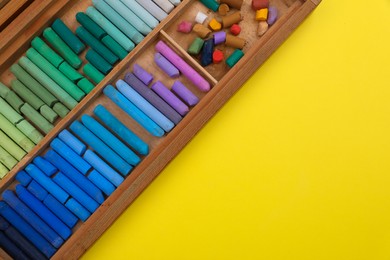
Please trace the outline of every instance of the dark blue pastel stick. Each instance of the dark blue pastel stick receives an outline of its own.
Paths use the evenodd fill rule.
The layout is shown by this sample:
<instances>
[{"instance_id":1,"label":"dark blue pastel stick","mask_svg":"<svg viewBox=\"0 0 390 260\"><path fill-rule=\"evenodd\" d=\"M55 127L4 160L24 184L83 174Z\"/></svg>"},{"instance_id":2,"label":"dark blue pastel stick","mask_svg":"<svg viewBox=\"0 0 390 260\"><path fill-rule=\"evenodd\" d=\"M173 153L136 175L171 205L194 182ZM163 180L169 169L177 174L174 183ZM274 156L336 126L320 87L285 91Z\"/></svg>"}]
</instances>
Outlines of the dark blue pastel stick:
<instances>
[{"instance_id":1,"label":"dark blue pastel stick","mask_svg":"<svg viewBox=\"0 0 390 260\"><path fill-rule=\"evenodd\" d=\"M72 233L72 231L45 206L41 201L36 198L27 190L21 185L16 185L16 193L20 199L22 201L32 210L56 232L65 240L69 238Z\"/></svg>"},{"instance_id":2,"label":"dark blue pastel stick","mask_svg":"<svg viewBox=\"0 0 390 260\"><path fill-rule=\"evenodd\" d=\"M50 162L46 161L45 159L40 156L37 156L33 161L34 165L35 165L43 172L48 176L50 177L55 174L58 170L57 168L53 166Z\"/></svg>"},{"instance_id":3,"label":"dark blue pastel stick","mask_svg":"<svg viewBox=\"0 0 390 260\"><path fill-rule=\"evenodd\" d=\"M33 164L29 164L25 169L31 177L35 180L42 186L59 201L62 203L65 203L69 196L62 188L55 183L41 171L34 165Z\"/></svg>"},{"instance_id":4,"label":"dark blue pastel stick","mask_svg":"<svg viewBox=\"0 0 390 260\"><path fill-rule=\"evenodd\" d=\"M37 231L48 241L55 247L58 248L64 243L64 240L37 215L25 204L10 190L5 190L2 195L3 200L12 208L27 222Z\"/></svg>"},{"instance_id":5,"label":"dark blue pastel stick","mask_svg":"<svg viewBox=\"0 0 390 260\"><path fill-rule=\"evenodd\" d=\"M86 176L82 175L78 170L71 165L57 153L53 150L49 150L45 155L46 159L54 164L57 168L77 185L90 196L100 204L104 202L104 196L100 190L89 180L88 180Z\"/></svg>"},{"instance_id":6,"label":"dark blue pastel stick","mask_svg":"<svg viewBox=\"0 0 390 260\"><path fill-rule=\"evenodd\" d=\"M125 161L115 152L110 148L91 132L91 131L78 121L74 121L70 126L70 129L86 143L94 149L96 153L97 153L101 156L107 161L122 174L127 175L131 171L133 167Z\"/></svg>"},{"instance_id":7,"label":"dark blue pastel stick","mask_svg":"<svg viewBox=\"0 0 390 260\"><path fill-rule=\"evenodd\" d=\"M18 247L1 231L0 232L0 247L6 251L8 255L12 257L14 259L21 260L25 260L23 259L29 260L30 258Z\"/></svg>"},{"instance_id":8,"label":"dark blue pastel stick","mask_svg":"<svg viewBox=\"0 0 390 260\"><path fill-rule=\"evenodd\" d=\"M85 174L91 169L91 166L80 156L76 153L63 142L60 139L56 138L51 142L50 146L59 154L72 165L76 168L82 173Z\"/></svg>"},{"instance_id":9,"label":"dark blue pastel stick","mask_svg":"<svg viewBox=\"0 0 390 260\"><path fill-rule=\"evenodd\" d=\"M108 196L110 196L115 189L115 186L110 182L96 170L94 170L88 175L88 179L90 180L100 189Z\"/></svg>"},{"instance_id":10,"label":"dark blue pastel stick","mask_svg":"<svg viewBox=\"0 0 390 260\"><path fill-rule=\"evenodd\" d=\"M94 114L109 128L114 132L137 152L142 155L147 155L149 152L149 148L147 144L128 128L119 120L107 110L104 106L99 104L94 110Z\"/></svg>"},{"instance_id":11,"label":"dark blue pastel stick","mask_svg":"<svg viewBox=\"0 0 390 260\"><path fill-rule=\"evenodd\" d=\"M80 204L75 199L71 198L65 204L65 206L75 214L80 220L84 222L90 217L91 213Z\"/></svg>"},{"instance_id":12,"label":"dark blue pastel stick","mask_svg":"<svg viewBox=\"0 0 390 260\"><path fill-rule=\"evenodd\" d=\"M92 213L99 207L99 204L88 195L75 184L67 177L62 173L60 172L52 179L65 190L74 198L79 202L87 209Z\"/></svg>"},{"instance_id":13,"label":"dark blue pastel stick","mask_svg":"<svg viewBox=\"0 0 390 260\"><path fill-rule=\"evenodd\" d=\"M58 138L68 145L71 149L79 155L83 155L86 149L87 148L85 144L83 143L76 137L66 129L64 129L59 133Z\"/></svg>"},{"instance_id":14,"label":"dark blue pastel stick","mask_svg":"<svg viewBox=\"0 0 390 260\"><path fill-rule=\"evenodd\" d=\"M69 227L72 228L76 225L78 220L77 217L62 204L51 195L49 194L44 200L43 202L46 207L50 210L59 218Z\"/></svg>"},{"instance_id":15,"label":"dark blue pastel stick","mask_svg":"<svg viewBox=\"0 0 390 260\"><path fill-rule=\"evenodd\" d=\"M0 215L1 215L26 238L40 250L43 254L49 258L56 252L56 249L44 238L29 224L22 218L7 204L3 201L0 201Z\"/></svg>"},{"instance_id":16,"label":"dark blue pastel stick","mask_svg":"<svg viewBox=\"0 0 390 260\"><path fill-rule=\"evenodd\" d=\"M164 135L164 130L160 127L146 115L124 96L112 86L108 85L103 89L104 94L123 110L151 134L155 136L160 137Z\"/></svg>"},{"instance_id":17,"label":"dark blue pastel stick","mask_svg":"<svg viewBox=\"0 0 390 260\"><path fill-rule=\"evenodd\" d=\"M28 187L27 188L31 194L32 194L38 199L42 201L47 197L48 193L41 185L34 180L28 185Z\"/></svg>"},{"instance_id":18,"label":"dark blue pastel stick","mask_svg":"<svg viewBox=\"0 0 390 260\"><path fill-rule=\"evenodd\" d=\"M124 181L124 178L113 169L104 161L97 155L93 152L91 150L87 150L84 155L84 159L85 159L99 172L108 180L114 185L117 187Z\"/></svg>"},{"instance_id":19,"label":"dark blue pastel stick","mask_svg":"<svg viewBox=\"0 0 390 260\"><path fill-rule=\"evenodd\" d=\"M83 124L107 145L127 162L132 165L136 165L140 162L140 158L120 140L103 126L100 123L90 116L85 113L81 118Z\"/></svg>"},{"instance_id":20,"label":"dark blue pastel stick","mask_svg":"<svg viewBox=\"0 0 390 260\"><path fill-rule=\"evenodd\" d=\"M16 177L15 177L18 182L24 186L27 186L32 180L32 179L26 172L22 170L23 171L19 171L16 175Z\"/></svg>"}]
</instances>

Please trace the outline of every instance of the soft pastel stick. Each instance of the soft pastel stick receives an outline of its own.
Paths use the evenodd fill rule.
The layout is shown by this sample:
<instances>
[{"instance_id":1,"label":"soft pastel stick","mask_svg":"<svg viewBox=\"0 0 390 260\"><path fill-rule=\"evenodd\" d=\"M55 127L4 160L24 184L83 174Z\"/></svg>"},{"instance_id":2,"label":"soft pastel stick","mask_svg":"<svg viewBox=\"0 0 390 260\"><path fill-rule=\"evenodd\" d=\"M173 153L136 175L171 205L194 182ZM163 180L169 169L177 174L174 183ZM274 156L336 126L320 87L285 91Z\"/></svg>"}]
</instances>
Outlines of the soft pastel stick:
<instances>
[{"instance_id":1,"label":"soft pastel stick","mask_svg":"<svg viewBox=\"0 0 390 260\"><path fill-rule=\"evenodd\" d=\"M31 105L34 109L39 110L45 103L29 89L21 82L18 80L12 80L11 83L12 88L23 100Z\"/></svg>"},{"instance_id":2,"label":"soft pastel stick","mask_svg":"<svg viewBox=\"0 0 390 260\"><path fill-rule=\"evenodd\" d=\"M99 25L83 12L78 12L76 15L76 20L85 28L96 38L101 41L103 37L107 35L106 31L103 30Z\"/></svg>"},{"instance_id":3,"label":"soft pastel stick","mask_svg":"<svg viewBox=\"0 0 390 260\"><path fill-rule=\"evenodd\" d=\"M65 205L69 210L73 212L73 214L77 216L80 220L84 222L90 217L91 213L84 207L78 202L75 199L71 198L65 204Z\"/></svg>"},{"instance_id":4,"label":"soft pastel stick","mask_svg":"<svg viewBox=\"0 0 390 260\"><path fill-rule=\"evenodd\" d=\"M17 173L15 178L18 182L24 186L27 186L32 180L32 178L24 171L22 170Z\"/></svg>"},{"instance_id":5,"label":"soft pastel stick","mask_svg":"<svg viewBox=\"0 0 390 260\"><path fill-rule=\"evenodd\" d=\"M154 91L164 100L180 114L184 117L189 111L189 109L187 105L186 105L176 96L162 83L162 82L158 81L152 85L152 90Z\"/></svg>"},{"instance_id":6,"label":"soft pastel stick","mask_svg":"<svg viewBox=\"0 0 390 260\"><path fill-rule=\"evenodd\" d=\"M124 175L126 175L131 171L133 167L124 160L115 152L104 143L94 134L91 131L78 121L74 121L70 126L70 129L86 143L93 148L96 152L110 163L117 170Z\"/></svg>"},{"instance_id":7,"label":"soft pastel stick","mask_svg":"<svg viewBox=\"0 0 390 260\"><path fill-rule=\"evenodd\" d=\"M55 127L48 121L39 113L31 106L27 103L25 103L21 108L21 110L22 114L32 122L33 122L33 124L43 132L46 134L47 134Z\"/></svg>"},{"instance_id":8,"label":"soft pastel stick","mask_svg":"<svg viewBox=\"0 0 390 260\"><path fill-rule=\"evenodd\" d=\"M65 118L65 117L70 111L69 109L65 107L62 103L58 102L59 103L55 103L53 107L53 111L55 111L61 118Z\"/></svg>"},{"instance_id":9,"label":"soft pastel stick","mask_svg":"<svg viewBox=\"0 0 390 260\"><path fill-rule=\"evenodd\" d=\"M81 74L75 69L71 66L65 61L57 68L61 71L61 73L64 75L70 80L75 83L76 83L83 78L83 75Z\"/></svg>"},{"instance_id":10,"label":"soft pastel stick","mask_svg":"<svg viewBox=\"0 0 390 260\"><path fill-rule=\"evenodd\" d=\"M87 150L84 155L84 159L86 160L100 173L108 180L114 185L117 187L124 181L124 178L113 169L97 155L93 152L91 150Z\"/></svg>"},{"instance_id":11,"label":"soft pastel stick","mask_svg":"<svg viewBox=\"0 0 390 260\"><path fill-rule=\"evenodd\" d=\"M51 147L63 158L82 173L85 174L92 168L83 158L76 153L63 142L59 139L55 138L50 144Z\"/></svg>"},{"instance_id":12,"label":"soft pastel stick","mask_svg":"<svg viewBox=\"0 0 390 260\"><path fill-rule=\"evenodd\" d=\"M15 124L23 120L23 117L7 103L4 99L0 97L0 113L4 115L12 124Z\"/></svg>"},{"instance_id":13,"label":"soft pastel stick","mask_svg":"<svg viewBox=\"0 0 390 260\"><path fill-rule=\"evenodd\" d=\"M138 64L134 64L133 68L133 72L136 77L142 81L145 85L149 85L153 80L153 75L149 73L145 70L139 65Z\"/></svg>"},{"instance_id":14,"label":"soft pastel stick","mask_svg":"<svg viewBox=\"0 0 390 260\"><path fill-rule=\"evenodd\" d=\"M52 28L60 37L76 54L80 54L86 47L80 40L64 23L61 19L57 18L52 24Z\"/></svg>"},{"instance_id":15,"label":"soft pastel stick","mask_svg":"<svg viewBox=\"0 0 390 260\"><path fill-rule=\"evenodd\" d=\"M122 0L120 1L124 4L140 18L151 28L154 29L159 23L159 21L147 11L144 7L139 4L134 0Z\"/></svg>"},{"instance_id":16,"label":"soft pastel stick","mask_svg":"<svg viewBox=\"0 0 390 260\"><path fill-rule=\"evenodd\" d=\"M48 194L48 195L43 201L44 205L60 219L69 227L72 228L76 225L78 220L77 217L62 204L55 199L52 195Z\"/></svg>"},{"instance_id":17,"label":"soft pastel stick","mask_svg":"<svg viewBox=\"0 0 390 260\"><path fill-rule=\"evenodd\" d=\"M88 179L92 182L103 192L108 196L110 196L115 189L115 186L110 182L96 170L94 170L88 175Z\"/></svg>"},{"instance_id":18,"label":"soft pastel stick","mask_svg":"<svg viewBox=\"0 0 390 260\"><path fill-rule=\"evenodd\" d=\"M45 104L39 109L40 113L45 119L51 123L54 123L57 118L58 118L58 114L53 110Z\"/></svg>"},{"instance_id":19,"label":"soft pastel stick","mask_svg":"<svg viewBox=\"0 0 390 260\"><path fill-rule=\"evenodd\" d=\"M0 161L0 180L4 178L7 174L9 171Z\"/></svg>"},{"instance_id":20,"label":"soft pastel stick","mask_svg":"<svg viewBox=\"0 0 390 260\"><path fill-rule=\"evenodd\" d=\"M0 231L0 247L6 251L13 259L24 260L29 260L30 258L18 247L11 241L9 237L5 235L3 231Z\"/></svg>"},{"instance_id":21,"label":"soft pastel stick","mask_svg":"<svg viewBox=\"0 0 390 260\"><path fill-rule=\"evenodd\" d=\"M169 0L173 5L177 6L182 2L180 0Z\"/></svg>"},{"instance_id":22,"label":"soft pastel stick","mask_svg":"<svg viewBox=\"0 0 390 260\"><path fill-rule=\"evenodd\" d=\"M157 4L165 13L169 14L174 8L173 4L167 0L153 0L153 2Z\"/></svg>"},{"instance_id":23,"label":"soft pastel stick","mask_svg":"<svg viewBox=\"0 0 390 260\"><path fill-rule=\"evenodd\" d=\"M59 186L55 183L33 164L29 164L25 169L28 174L42 186L59 201L63 203L68 199L69 195Z\"/></svg>"},{"instance_id":24,"label":"soft pastel stick","mask_svg":"<svg viewBox=\"0 0 390 260\"><path fill-rule=\"evenodd\" d=\"M36 166L43 172L48 176L50 177L55 174L58 170L55 166L48 161L42 157L40 156L36 156L33 161L34 165Z\"/></svg>"},{"instance_id":25,"label":"soft pastel stick","mask_svg":"<svg viewBox=\"0 0 390 260\"><path fill-rule=\"evenodd\" d=\"M147 86L140 81L135 75L131 73L127 73L125 76L125 81L135 90L142 96L147 100L156 108L175 124L178 124L181 120L182 118L179 113L178 113L163 100L154 92Z\"/></svg>"},{"instance_id":26,"label":"soft pastel stick","mask_svg":"<svg viewBox=\"0 0 390 260\"><path fill-rule=\"evenodd\" d=\"M34 144L38 144L43 138L43 135L33 126L26 120L23 120L16 124L16 128L31 140ZM19 146L21 146L24 150L24 144L18 142Z\"/></svg>"},{"instance_id":27,"label":"soft pastel stick","mask_svg":"<svg viewBox=\"0 0 390 260\"><path fill-rule=\"evenodd\" d=\"M89 49L85 57L87 60L89 62L96 68L105 75L107 75L112 69L113 68L111 64L104 59L101 55L92 49Z\"/></svg>"},{"instance_id":28,"label":"soft pastel stick","mask_svg":"<svg viewBox=\"0 0 390 260\"><path fill-rule=\"evenodd\" d=\"M84 93L88 94L94 89L95 85L90 82L87 78L82 78L84 79L79 80L77 84L77 85L80 89L84 91Z\"/></svg>"},{"instance_id":29,"label":"soft pastel stick","mask_svg":"<svg viewBox=\"0 0 390 260\"><path fill-rule=\"evenodd\" d=\"M165 12L151 0L135 0L145 9L158 20L161 22L164 19L168 16L166 12Z\"/></svg>"},{"instance_id":30,"label":"soft pastel stick","mask_svg":"<svg viewBox=\"0 0 390 260\"><path fill-rule=\"evenodd\" d=\"M41 185L34 180L32 180L30 184L27 187L27 188L31 194L32 194L38 199L42 201L43 200L47 197L48 193Z\"/></svg>"},{"instance_id":31,"label":"soft pastel stick","mask_svg":"<svg viewBox=\"0 0 390 260\"><path fill-rule=\"evenodd\" d=\"M16 160L20 161L26 154L26 152L22 149L12 140L1 130L0 131L0 146L2 147L12 155Z\"/></svg>"},{"instance_id":32,"label":"soft pastel stick","mask_svg":"<svg viewBox=\"0 0 390 260\"><path fill-rule=\"evenodd\" d=\"M196 86L202 91L206 92L210 90L210 83L206 81L203 77L188 64L177 54L170 48L167 44L160 40L157 44L156 43L155 49L159 52L166 58L174 65L179 69L181 73L185 76Z\"/></svg>"},{"instance_id":33,"label":"soft pastel stick","mask_svg":"<svg viewBox=\"0 0 390 260\"><path fill-rule=\"evenodd\" d=\"M179 71L172 63L159 53L156 53L154 57L154 60L158 67L164 71L169 77L174 78L175 78L181 75Z\"/></svg>"},{"instance_id":34,"label":"soft pastel stick","mask_svg":"<svg viewBox=\"0 0 390 260\"><path fill-rule=\"evenodd\" d=\"M91 182L75 168L71 165L69 163L53 150L49 150L44 156L51 162L65 175L78 186L97 202L100 204L104 202L104 197L100 190Z\"/></svg>"},{"instance_id":35,"label":"soft pastel stick","mask_svg":"<svg viewBox=\"0 0 390 260\"><path fill-rule=\"evenodd\" d=\"M16 143L24 150L27 152L31 151L34 147L35 146L33 142L28 138L16 127L0 113L0 129L6 134Z\"/></svg>"},{"instance_id":36,"label":"soft pastel stick","mask_svg":"<svg viewBox=\"0 0 390 260\"><path fill-rule=\"evenodd\" d=\"M104 78L104 74L103 74L90 63L87 63L83 68L83 70L84 74L90 78L95 84L99 84Z\"/></svg>"},{"instance_id":37,"label":"soft pastel stick","mask_svg":"<svg viewBox=\"0 0 390 260\"><path fill-rule=\"evenodd\" d=\"M64 129L59 133L58 138L68 145L71 149L79 155L83 155L87 148L85 144L83 143L76 137L70 132L66 129Z\"/></svg>"},{"instance_id":38,"label":"soft pastel stick","mask_svg":"<svg viewBox=\"0 0 390 260\"><path fill-rule=\"evenodd\" d=\"M101 42L107 47L117 56L122 60L127 56L128 52L116 41L109 35L107 35L102 38Z\"/></svg>"},{"instance_id":39,"label":"soft pastel stick","mask_svg":"<svg viewBox=\"0 0 390 260\"><path fill-rule=\"evenodd\" d=\"M136 165L140 162L140 158L120 140L96 120L92 117L86 114L81 117L83 124L103 142L120 156L128 163L132 165Z\"/></svg>"},{"instance_id":40,"label":"soft pastel stick","mask_svg":"<svg viewBox=\"0 0 390 260\"><path fill-rule=\"evenodd\" d=\"M5 166L10 170L15 166L18 162L15 158L2 147L0 145L0 163L1 163Z\"/></svg>"},{"instance_id":41,"label":"soft pastel stick","mask_svg":"<svg viewBox=\"0 0 390 260\"><path fill-rule=\"evenodd\" d=\"M162 129L154 122L140 110L131 102L111 85L106 86L102 92L108 97L116 104L136 121L152 135L160 137L164 135L164 130Z\"/></svg>"},{"instance_id":42,"label":"soft pastel stick","mask_svg":"<svg viewBox=\"0 0 390 260\"><path fill-rule=\"evenodd\" d=\"M38 36L31 41L31 43L32 47L36 50L44 57L54 66L57 68L64 62L64 59L60 56L54 51Z\"/></svg>"},{"instance_id":43,"label":"soft pastel stick","mask_svg":"<svg viewBox=\"0 0 390 260\"><path fill-rule=\"evenodd\" d=\"M3 201L0 201L0 214L13 226L21 233L44 254L49 258L56 252L56 249L29 224L21 217L7 204Z\"/></svg>"}]
</instances>

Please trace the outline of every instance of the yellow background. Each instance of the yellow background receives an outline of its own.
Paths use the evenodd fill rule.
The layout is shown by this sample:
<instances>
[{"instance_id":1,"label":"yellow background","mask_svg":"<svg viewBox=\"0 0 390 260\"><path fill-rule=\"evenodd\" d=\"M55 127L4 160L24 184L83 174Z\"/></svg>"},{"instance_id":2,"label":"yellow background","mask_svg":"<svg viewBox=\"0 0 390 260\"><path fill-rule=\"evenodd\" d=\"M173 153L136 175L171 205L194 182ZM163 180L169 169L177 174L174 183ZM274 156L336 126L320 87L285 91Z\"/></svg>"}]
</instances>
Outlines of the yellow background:
<instances>
[{"instance_id":1,"label":"yellow background","mask_svg":"<svg viewBox=\"0 0 390 260\"><path fill-rule=\"evenodd\" d=\"M315 11L271 57L143 193L85 255L84 259L315 259L390 259L390 0L324 0Z\"/></svg>"}]
</instances>

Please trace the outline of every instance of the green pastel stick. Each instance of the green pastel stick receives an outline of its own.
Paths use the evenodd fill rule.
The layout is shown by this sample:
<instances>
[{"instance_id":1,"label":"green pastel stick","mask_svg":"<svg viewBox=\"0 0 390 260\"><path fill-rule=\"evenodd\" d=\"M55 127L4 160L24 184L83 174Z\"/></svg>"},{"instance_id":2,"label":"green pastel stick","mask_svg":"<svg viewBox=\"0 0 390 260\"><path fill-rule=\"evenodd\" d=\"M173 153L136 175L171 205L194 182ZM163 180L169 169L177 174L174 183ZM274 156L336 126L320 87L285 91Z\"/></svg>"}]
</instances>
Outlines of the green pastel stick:
<instances>
[{"instance_id":1,"label":"green pastel stick","mask_svg":"<svg viewBox=\"0 0 390 260\"><path fill-rule=\"evenodd\" d=\"M52 24L52 28L60 37L76 54L80 54L86 47L80 40L77 36L73 34L73 33L64 23L61 19L57 18Z\"/></svg>"},{"instance_id":2,"label":"green pastel stick","mask_svg":"<svg viewBox=\"0 0 390 260\"><path fill-rule=\"evenodd\" d=\"M97 84L98 84L104 79L104 75L91 64L89 63L87 63L83 68L83 72L94 82Z\"/></svg>"},{"instance_id":3,"label":"green pastel stick","mask_svg":"<svg viewBox=\"0 0 390 260\"><path fill-rule=\"evenodd\" d=\"M74 83L65 76L56 68L51 64L33 48L31 48L26 52L26 56L37 66L48 76L60 86L64 90L72 97L77 101L80 101L85 95Z\"/></svg>"},{"instance_id":4,"label":"green pastel stick","mask_svg":"<svg viewBox=\"0 0 390 260\"><path fill-rule=\"evenodd\" d=\"M77 84L86 94L90 93L94 88L95 87L88 79L84 78L80 80Z\"/></svg>"},{"instance_id":5,"label":"green pastel stick","mask_svg":"<svg viewBox=\"0 0 390 260\"><path fill-rule=\"evenodd\" d=\"M128 52L119 44L109 35L105 35L101 40L104 45L108 48L118 57L122 60L127 56Z\"/></svg>"},{"instance_id":6,"label":"green pastel stick","mask_svg":"<svg viewBox=\"0 0 390 260\"><path fill-rule=\"evenodd\" d=\"M197 36L191 44L187 51L189 54L194 55L198 55L200 52L204 44L204 40L198 37Z\"/></svg>"},{"instance_id":7,"label":"green pastel stick","mask_svg":"<svg viewBox=\"0 0 390 260\"><path fill-rule=\"evenodd\" d=\"M11 67L11 72L15 75L17 79L21 82L48 105L48 106L52 107L56 102L58 102L57 98L53 95L37 81L29 74L18 64L13 64Z\"/></svg>"},{"instance_id":8,"label":"green pastel stick","mask_svg":"<svg viewBox=\"0 0 390 260\"><path fill-rule=\"evenodd\" d=\"M35 146L32 139L31 141L27 136L29 135L23 134L25 133L20 130L19 131L18 125L22 124L22 122L28 122L24 120L17 125L16 126L13 124L6 118L1 114L0 115L0 129L5 133L16 143L24 150L27 152L31 151L34 146Z\"/></svg>"},{"instance_id":9,"label":"green pastel stick","mask_svg":"<svg viewBox=\"0 0 390 260\"><path fill-rule=\"evenodd\" d=\"M96 23L89 17L84 13L80 12L76 14L76 20L85 28L96 38L99 40L100 40L108 34Z\"/></svg>"},{"instance_id":10,"label":"green pastel stick","mask_svg":"<svg viewBox=\"0 0 390 260\"><path fill-rule=\"evenodd\" d=\"M31 43L32 47L36 50L44 57L54 66L57 68L64 62L64 59L60 56L47 45L39 36L35 37Z\"/></svg>"},{"instance_id":11,"label":"green pastel stick","mask_svg":"<svg viewBox=\"0 0 390 260\"><path fill-rule=\"evenodd\" d=\"M55 105L54 103L53 109L61 118L65 118L66 116L70 111L69 109L65 107L62 103L56 103Z\"/></svg>"},{"instance_id":12,"label":"green pastel stick","mask_svg":"<svg viewBox=\"0 0 390 260\"><path fill-rule=\"evenodd\" d=\"M45 104L42 100L38 97L29 89L22 83L18 80L12 80L11 83L12 88L24 101L28 103L37 110L42 106Z\"/></svg>"},{"instance_id":13,"label":"green pastel stick","mask_svg":"<svg viewBox=\"0 0 390 260\"><path fill-rule=\"evenodd\" d=\"M28 139L32 141L34 144L38 144L43 138L43 135L33 126L26 120L23 120L16 125L16 128L21 131L24 135L28 137ZM24 149L24 148L21 143L17 142L20 146Z\"/></svg>"},{"instance_id":14,"label":"green pastel stick","mask_svg":"<svg viewBox=\"0 0 390 260\"><path fill-rule=\"evenodd\" d=\"M47 134L55 127L49 122L31 106L27 103L26 103L22 106L21 110L24 115L32 122L42 131L46 134Z\"/></svg>"},{"instance_id":15,"label":"green pastel stick","mask_svg":"<svg viewBox=\"0 0 390 260\"><path fill-rule=\"evenodd\" d=\"M0 114L4 115L12 124L15 124L23 120L23 117L16 111L2 98L0 98Z\"/></svg>"},{"instance_id":16,"label":"green pastel stick","mask_svg":"<svg viewBox=\"0 0 390 260\"><path fill-rule=\"evenodd\" d=\"M226 62L227 66L231 68L244 56L244 52L238 49L237 49L227 58Z\"/></svg>"},{"instance_id":17,"label":"green pastel stick","mask_svg":"<svg viewBox=\"0 0 390 260\"><path fill-rule=\"evenodd\" d=\"M72 109L78 104L76 100L74 99L64 90L40 69L30 60L26 57L24 56L19 59L19 64L29 73L36 79L48 90L59 100L67 107L70 109Z\"/></svg>"},{"instance_id":18,"label":"green pastel stick","mask_svg":"<svg viewBox=\"0 0 390 260\"><path fill-rule=\"evenodd\" d=\"M107 75L112 68L112 66L106 61L96 52L94 50L90 49L89 51L88 49L86 56L85 56L88 61L101 72L105 75Z\"/></svg>"},{"instance_id":19,"label":"green pastel stick","mask_svg":"<svg viewBox=\"0 0 390 260\"><path fill-rule=\"evenodd\" d=\"M5 98L8 93L9 91L10 93L10 89L5 85L1 82L0 83L0 97Z\"/></svg>"},{"instance_id":20,"label":"green pastel stick","mask_svg":"<svg viewBox=\"0 0 390 260\"><path fill-rule=\"evenodd\" d=\"M0 179L3 179L7 174L9 170L0 162Z\"/></svg>"},{"instance_id":21,"label":"green pastel stick","mask_svg":"<svg viewBox=\"0 0 390 260\"><path fill-rule=\"evenodd\" d=\"M8 103L13 108L19 113L20 113L20 109L21 107L24 103L18 95L13 91L9 91L6 96L5 99Z\"/></svg>"},{"instance_id":22,"label":"green pastel stick","mask_svg":"<svg viewBox=\"0 0 390 260\"><path fill-rule=\"evenodd\" d=\"M12 155L7 152L4 148L0 146L0 162L3 164L10 170L19 162L14 158L12 156Z\"/></svg>"},{"instance_id":23,"label":"green pastel stick","mask_svg":"<svg viewBox=\"0 0 390 260\"><path fill-rule=\"evenodd\" d=\"M64 62L59 66L59 70L70 80L75 83L84 77L83 76L82 74L81 74L66 62Z\"/></svg>"},{"instance_id":24,"label":"green pastel stick","mask_svg":"<svg viewBox=\"0 0 390 260\"><path fill-rule=\"evenodd\" d=\"M16 160L20 161L27 153L22 149L13 141L2 131L0 129L0 146L2 147L12 155Z\"/></svg>"},{"instance_id":25,"label":"green pastel stick","mask_svg":"<svg viewBox=\"0 0 390 260\"><path fill-rule=\"evenodd\" d=\"M58 35L52 28L48 27L43 31L43 35L44 37L57 51L71 66L77 69L81 66L82 62L82 61L69 47Z\"/></svg>"},{"instance_id":26,"label":"green pastel stick","mask_svg":"<svg viewBox=\"0 0 390 260\"><path fill-rule=\"evenodd\" d=\"M39 111L40 111L41 115L51 123L54 123L58 116L52 109L45 104L45 105L42 106Z\"/></svg>"}]
</instances>

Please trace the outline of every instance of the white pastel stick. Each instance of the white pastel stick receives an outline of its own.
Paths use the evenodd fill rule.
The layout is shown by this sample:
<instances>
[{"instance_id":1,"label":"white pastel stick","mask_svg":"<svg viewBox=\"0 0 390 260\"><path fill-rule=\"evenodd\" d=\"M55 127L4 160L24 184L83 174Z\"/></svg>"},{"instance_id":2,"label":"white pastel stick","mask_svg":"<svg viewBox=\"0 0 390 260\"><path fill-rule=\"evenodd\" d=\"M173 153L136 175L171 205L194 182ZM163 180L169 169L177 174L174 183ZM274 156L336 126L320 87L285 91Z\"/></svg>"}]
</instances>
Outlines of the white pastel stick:
<instances>
[{"instance_id":1,"label":"white pastel stick","mask_svg":"<svg viewBox=\"0 0 390 260\"><path fill-rule=\"evenodd\" d=\"M125 5L141 19L150 27L153 29L154 28L159 24L159 21L153 16L143 7L134 0L121 0L121 2Z\"/></svg>"},{"instance_id":2,"label":"white pastel stick","mask_svg":"<svg viewBox=\"0 0 390 260\"><path fill-rule=\"evenodd\" d=\"M169 0L174 6L178 6L181 2L180 0Z\"/></svg>"},{"instance_id":3,"label":"white pastel stick","mask_svg":"<svg viewBox=\"0 0 390 260\"><path fill-rule=\"evenodd\" d=\"M151 0L135 0L142 6L152 15L158 20L161 21L167 17L169 15L165 12Z\"/></svg>"},{"instance_id":4,"label":"white pastel stick","mask_svg":"<svg viewBox=\"0 0 390 260\"><path fill-rule=\"evenodd\" d=\"M174 9L174 6L167 0L153 0L154 4L155 3L163 10L168 14Z\"/></svg>"}]
</instances>

